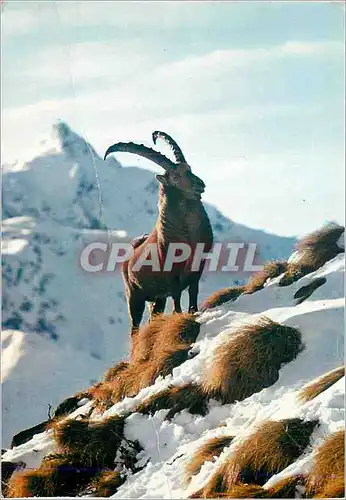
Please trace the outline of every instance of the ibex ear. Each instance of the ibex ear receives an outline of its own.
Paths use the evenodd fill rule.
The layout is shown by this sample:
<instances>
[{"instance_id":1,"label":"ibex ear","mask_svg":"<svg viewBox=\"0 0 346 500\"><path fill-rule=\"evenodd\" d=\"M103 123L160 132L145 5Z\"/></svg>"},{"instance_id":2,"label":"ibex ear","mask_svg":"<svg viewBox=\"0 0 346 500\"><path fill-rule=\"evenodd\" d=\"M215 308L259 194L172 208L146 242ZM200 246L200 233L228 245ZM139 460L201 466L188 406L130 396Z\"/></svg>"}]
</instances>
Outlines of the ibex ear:
<instances>
[{"instance_id":1,"label":"ibex ear","mask_svg":"<svg viewBox=\"0 0 346 500\"><path fill-rule=\"evenodd\" d=\"M167 179L164 175L161 175L157 174L156 177L157 181L163 185L167 185L168 184Z\"/></svg>"}]
</instances>

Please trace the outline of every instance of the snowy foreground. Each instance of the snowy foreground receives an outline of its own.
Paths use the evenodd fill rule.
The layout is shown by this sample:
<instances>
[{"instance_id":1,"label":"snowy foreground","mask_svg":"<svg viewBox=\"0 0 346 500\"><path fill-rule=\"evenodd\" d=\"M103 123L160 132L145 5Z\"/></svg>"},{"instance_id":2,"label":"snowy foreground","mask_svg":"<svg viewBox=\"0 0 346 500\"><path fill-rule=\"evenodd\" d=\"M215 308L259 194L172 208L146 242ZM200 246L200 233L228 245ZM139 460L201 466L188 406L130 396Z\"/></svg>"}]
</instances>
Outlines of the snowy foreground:
<instances>
[{"instance_id":1,"label":"snowy foreground","mask_svg":"<svg viewBox=\"0 0 346 500\"><path fill-rule=\"evenodd\" d=\"M267 316L273 320L300 329L305 347L295 360L282 367L279 379L275 384L235 404L223 405L214 401L205 417L193 415L185 411L178 414L170 421L163 420L168 410L162 410L151 416L133 413L126 419L125 436L129 439L139 441L144 450L138 459L145 467L140 471L130 476L118 490L113 498L186 498L204 485L222 462L245 436L250 435L261 421L298 417L307 420L318 419L320 423L311 436L311 444L299 459L267 482L264 488L274 485L276 481L293 473L305 473L309 471L316 448L331 434L344 427L344 377L314 399L306 403L300 402L297 397L299 391L307 383L344 363L343 333L344 295L343 281L344 273L344 253L327 263L317 271L308 275L287 287L277 287L280 277L270 281L265 288L251 295L241 296L235 301L203 313L198 320L202 324L199 336L192 349L197 355L173 370L173 375L158 379L154 385L141 391L136 397L126 399L110 408L101 418L131 410L150 394L154 394L171 385L180 386L191 381L200 382L216 347L229 338L240 324L256 321L259 316ZM54 451L54 444L49 431L35 436L31 441L7 452L2 459L14 462L23 461L29 469L37 467L44 456ZM217 459L205 462L198 474L188 483L184 483L185 469L197 449L210 438L223 435L231 435L236 437ZM307 299L298 305L294 293L317 277L326 277L326 282ZM72 415L86 413L91 407L87 402Z\"/></svg>"}]
</instances>

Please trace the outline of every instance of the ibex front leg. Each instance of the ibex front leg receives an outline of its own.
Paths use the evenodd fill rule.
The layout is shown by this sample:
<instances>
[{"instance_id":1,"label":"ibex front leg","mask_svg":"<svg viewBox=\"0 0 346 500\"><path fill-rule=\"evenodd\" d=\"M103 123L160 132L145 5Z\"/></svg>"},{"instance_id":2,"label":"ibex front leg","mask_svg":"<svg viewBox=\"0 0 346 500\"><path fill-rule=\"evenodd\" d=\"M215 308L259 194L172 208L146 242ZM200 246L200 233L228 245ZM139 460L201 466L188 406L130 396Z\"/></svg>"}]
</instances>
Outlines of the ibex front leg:
<instances>
[{"instance_id":1,"label":"ibex front leg","mask_svg":"<svg viewBox=\"0 0 346 500\"><path fill-rule=\"evenodd\" d=\"M199 277L200 279L199 275L198 277L193 279L192 283L189 286L188 292L189 294L189 310L188 308L189 313L194 313L198 311L198 302L199 282Z\"/></svg>"},{"instance_id":2,"label":"ibex front leg","mask_svg":"<svg viewBox=\"0 0 346 500\"><path fill-rule=\"evenodd\" d=\"M155 315L163 313L165 309L166 303L166 298L157 298L155 302L151 302L149 306L150 312L150 317L149 322L150 320L151 322Z\"/></svg>"}]
</instances>

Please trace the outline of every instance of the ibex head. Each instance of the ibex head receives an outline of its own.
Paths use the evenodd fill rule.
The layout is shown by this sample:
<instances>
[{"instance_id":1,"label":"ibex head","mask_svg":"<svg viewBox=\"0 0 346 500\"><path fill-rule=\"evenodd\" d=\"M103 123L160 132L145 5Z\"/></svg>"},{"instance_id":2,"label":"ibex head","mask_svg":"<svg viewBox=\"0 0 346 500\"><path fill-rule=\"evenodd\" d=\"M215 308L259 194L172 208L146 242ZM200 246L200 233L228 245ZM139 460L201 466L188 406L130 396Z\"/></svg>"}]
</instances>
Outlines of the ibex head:
<instances>
[{"instance_id":1,"label":"ibex head","mask_svg":"<svg viewBox=\"0 0 346 500\"><path fill-rule=\"evenodd\" d=\"M117 152L127 152L139 155L151 160L162 167L166 171L164 175L156 175L156 179L165 187L177 189L187 198L195 198L200 199L205 187L204 182L198 177L192 173L191 168L186 161L182 152L177 143L167 134L156 130L152 135L154 145L158 139L163 139L170 147L174 158L174 162L162 154L146 146L132 143L116 143L109 147L105 153L104 160L110 153Z\"/></svg>"}]
</instances>

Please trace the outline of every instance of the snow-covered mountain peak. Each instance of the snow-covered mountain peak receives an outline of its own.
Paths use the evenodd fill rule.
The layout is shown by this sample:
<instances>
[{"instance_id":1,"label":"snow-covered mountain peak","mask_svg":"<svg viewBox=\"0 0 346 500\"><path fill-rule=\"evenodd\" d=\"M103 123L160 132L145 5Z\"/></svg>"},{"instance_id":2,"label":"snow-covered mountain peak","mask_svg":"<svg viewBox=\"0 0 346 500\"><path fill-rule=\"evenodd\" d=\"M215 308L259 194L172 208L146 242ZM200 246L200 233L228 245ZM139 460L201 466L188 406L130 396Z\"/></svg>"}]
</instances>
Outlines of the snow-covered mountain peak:
<instances>
[{"instance_id":1,"label":"snow-covered mountain peak","mask_svg":"<svg viewBox=\"0 0 346 500\"><path fill-rule=\"evenodd\" d=\"M52 125L51 140L54 145L57 152L63 153L68 158L73 159L78 162L83 161L90 162L90 160L98 164L99 162L103 161L91 144L84 138L71 129L67 122L59 121ZM110 159L106 159L106 165L115 168L120 168L121 164L113 157L108 158Z\"/></svg>"},{"instance_id":2,"label":"snow-covered mountain peak","mask_svg":"<svg viewBox=\"0 0 346 500\"><path fill-rule=\"evenodd\" d=\"M86 140L71 129L65 122L60 121L52 125L52 131L51 136L53 141L55 141L56 145L58 151L64 153L68 157L75 158L81 156L90 154L93 155L95 160L99 160L101 158L99 156L89 143L88 145Z\"/></svg>"}]
</instances>

